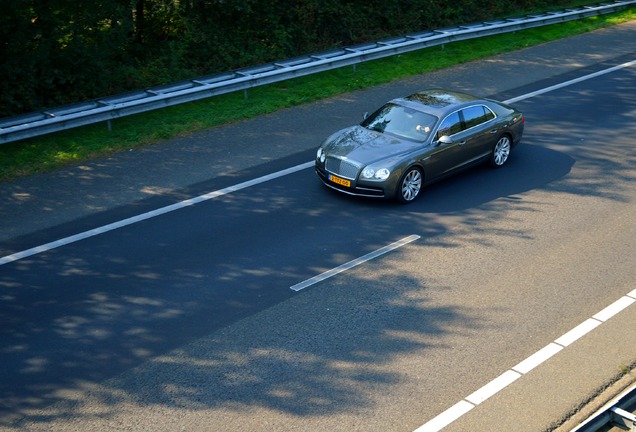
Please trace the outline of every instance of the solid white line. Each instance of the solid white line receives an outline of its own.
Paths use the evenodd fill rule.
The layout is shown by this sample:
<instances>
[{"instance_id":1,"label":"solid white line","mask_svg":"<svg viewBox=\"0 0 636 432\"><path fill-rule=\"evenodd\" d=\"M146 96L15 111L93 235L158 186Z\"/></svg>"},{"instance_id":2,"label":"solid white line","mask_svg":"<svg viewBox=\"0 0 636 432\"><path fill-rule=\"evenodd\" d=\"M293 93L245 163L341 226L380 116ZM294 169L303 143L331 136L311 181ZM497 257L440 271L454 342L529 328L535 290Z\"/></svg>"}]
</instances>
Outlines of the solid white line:
<instances>
[{"instance_id":1,"label":"solid white line","mask_svg":"<svg viewBox=\"0 0 636 432\"><path fill-rule=\"evenodd\" d=\"M561 351L561 350L589 332L636 301L636 289L596 314L593 318L587 320L526 359L488 384L414 431L417 432L437 432L456 420L485 400L508 386L519 378ZM511 104L603 75L625 68L636 65L636 60L590 74L514 98L507 100L503 103Z\"/></svg>"},{"instance_id":2,"label":"solid white line","mask_svg":"<svg viewBox=\"0 0 636 432\"><path fill-rule=\"evenodd\" d=\"M636 290L633 291L613 303L589 319L585 321L566 333L556 340L527 358L486 385L450 408L415 430L415 432L437 432L462 416L476 406L480 404L538 366L554 356L572 343L599 326L608 319L614 316L636 302Z\"/></svg>"},{"instance_id":3,"label":"solid white line","mask_svg":"<svg viewBox=\"0 0 636 432\"><path fill-rule=\"evenodd\" d=\"M368 261L412 242L420 238L420 235L412 235L398 241L377 250L327 271L302 282L294 285L289 288L295 291L299 291L310 286L327 279L338 274Z\"/></svg>"},{"instance_id":4,"label":"solid white line","mask_svg":"<svg viewBox=\"0 0 636 432\"><path fill-rule=\"evenodd\" d=\"M509 104L517 102L559 89L584 81L600 76L625 68L636 65L636 60L628 62L607 69L590 74L542 89L504 101L504 103Z\"/></svg>"},{"instance_id":5,"label":"solid white line","mask_svg":"<svg viewBox=\"0 0 636 432\"><path fill-rule=\"evenodd\" d=\"M472 394L465 398L465 400L477 406L512 383L522 376L520 373L510 370L509 370L504 373Z\"/></svg>"},{"instance_id":6,"label":"solid white line","mask_svg":"<svg viewBox=\"0 0 636 432\"><path fill-rule=\"evenodd\" d=\"M0 258L0 266L11 262L47 251L107 232L180 209L234 192L306 169L314 165L312 161L251 180L219 190L215 191L170 205L110 224L87 231L36 247Z\"/></svg>"},{"instance_id":7,"label":"solid white line","mask_svg":"<svg viewBox=\"0 0 636 432\"><path fill-rule=\"evenodd\" d=\"M596 319L591 318L588 319L554 341L556 343L564 347L566 347L570 345L574 342L590 332L597 327L603 323Z\"/></svg>"},{"instance_id":8,"label":"solid white line","mask_svg":"<svg viewBox=\"0 0 636 432\"><path fill-rule=\"evenodd\" d=\"M563 349L563 347L555 343L550 343L545 347L518 364L511 369L524 375L550 358L555 355Z\"/></svg>"},{"instance_id":9,"label":"solid white line","mask_svg":"<svg viewBox=\"0 0 636 432\"><path fill-rule=\"evenodd\" d=\"M220 190L216 191L133 217L124 220L75 235L0 258L0 266L6 264L69 244L110 231L195 204L243 189L311 167L315 163L311 161L300 165ZM631 66L636 64L636 60L626 63L543 89L504 101L504 103L510 104L536 96L621 69Z\"/></svg>"},{"instance_id":10,"label":"solid white line","mask_svg":"<svg viewBox=\"0 0 636 432\"><path fill-rule=\"evenodd\" d=\"M476 406L466 401L460 401L452 407L448 409L414 431L417 432L436 432L442 429L464 415Z\"/></svg>"},{"instance_id":11,"label":"solid white line","mask_svg":"<svg viewBox=\"0 0 636 432\"><path fill-rule=\"evenodd\" d=\"M618 300L595 315L594 314L594 318L604 322L618 313L632 304L636 301L632 298L625 296Z\"/></svg>"}]
</instances>

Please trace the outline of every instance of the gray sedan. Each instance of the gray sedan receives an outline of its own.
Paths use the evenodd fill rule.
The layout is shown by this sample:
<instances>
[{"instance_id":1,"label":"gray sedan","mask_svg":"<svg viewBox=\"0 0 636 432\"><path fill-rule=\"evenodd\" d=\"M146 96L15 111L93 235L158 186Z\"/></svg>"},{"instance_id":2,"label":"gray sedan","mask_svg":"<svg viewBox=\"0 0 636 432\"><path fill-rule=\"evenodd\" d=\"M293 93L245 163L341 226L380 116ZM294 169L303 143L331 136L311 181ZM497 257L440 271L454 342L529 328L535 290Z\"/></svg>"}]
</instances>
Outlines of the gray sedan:
<instances>
[{"instance_id":1,"label":"gray sedan","mask_svg":"<svg viewBox=\"0 0 636 432\"><path fill-rule=\"evenodd\" d=\"M488 162L494 167L501 167L507 162L511 151L521 140L524 127L524 116L517 110L502 103L461 93L442 90L426 90L406 97L392 100L364 120L361 124L338 131L325 140L318 150L316 157L316 171L321 180L329 187L348 194L369 197L394 198L403 203L411 202L419 196L423 186L479 163Z\"/></svg>"}]
</instances>

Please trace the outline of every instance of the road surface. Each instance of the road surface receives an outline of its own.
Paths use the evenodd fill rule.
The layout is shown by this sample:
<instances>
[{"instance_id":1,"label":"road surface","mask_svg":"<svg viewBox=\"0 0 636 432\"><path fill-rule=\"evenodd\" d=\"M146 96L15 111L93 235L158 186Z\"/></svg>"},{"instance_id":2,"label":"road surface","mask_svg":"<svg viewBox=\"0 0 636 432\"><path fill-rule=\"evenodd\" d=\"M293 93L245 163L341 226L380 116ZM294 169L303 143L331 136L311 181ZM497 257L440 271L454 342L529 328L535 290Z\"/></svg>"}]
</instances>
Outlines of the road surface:
<instances>
[{"instance_id":1,"label":"road surface","mask_svg":"<svg viewBox=\"0 0 636 432\"><path fill-rule=\"evenodd\" d=\"M310 105L58 172L2 184L1 347L0 430L241 430L439 430L548 430L636 361L635 177L636 95L636 27L633 23ZM342 196L322 188L311 167L317 145L329 132L358 120L359 114L391 97L407 94L432 84L510 100L526 115L526 136L503 170L480 167L426 189L421 200L407 206ZM396 248L299 291L290 288L400 241Z\"/></svg>"}]
</instances>

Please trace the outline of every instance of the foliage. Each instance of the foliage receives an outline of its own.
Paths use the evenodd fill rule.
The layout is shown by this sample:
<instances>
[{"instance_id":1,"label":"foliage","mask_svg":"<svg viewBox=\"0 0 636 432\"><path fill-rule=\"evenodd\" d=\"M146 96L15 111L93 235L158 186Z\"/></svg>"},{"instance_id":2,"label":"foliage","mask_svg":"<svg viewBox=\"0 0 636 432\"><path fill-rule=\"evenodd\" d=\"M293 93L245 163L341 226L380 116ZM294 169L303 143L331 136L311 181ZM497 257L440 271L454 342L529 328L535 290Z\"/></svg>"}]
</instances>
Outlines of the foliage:
<instances>
[{"instance_id":1,"label":"foliage","mask_svg":"<svg viewBox=\"0 0 636 432\"><path fill-rule=\"evenodd\" d=\"M566 37L607 26L636 19L636 7L623 12L527 30L448 44L442 49L435 47L361 64L355 69L343 68L256 88L249 90L249 98L245 98L242 92L232 93L137 115L113 120L113 129L110 133L104 124L91 125L0 146L0 182L23 176L54 169L123 150L128 150L168 138L210 128L226 123L253 117L284 108L387 82L403 77L415 75L461 63Z\"/></svg>"},{"instance_id":2,"label":"foliage","mask_svg":"<svg viewBox=\"0 0 636 432\"><path fill-rule=\"evenodd\" d=\"M0 3L0 55L3 60L0 69L0 117L4 117L213 73L391 36L495 17L545 7L555 8L574 4L575 0L552 2L545 0L465 0L461 2L446 0L58 0L5 0Z\"/></svg>"}]
</instances>

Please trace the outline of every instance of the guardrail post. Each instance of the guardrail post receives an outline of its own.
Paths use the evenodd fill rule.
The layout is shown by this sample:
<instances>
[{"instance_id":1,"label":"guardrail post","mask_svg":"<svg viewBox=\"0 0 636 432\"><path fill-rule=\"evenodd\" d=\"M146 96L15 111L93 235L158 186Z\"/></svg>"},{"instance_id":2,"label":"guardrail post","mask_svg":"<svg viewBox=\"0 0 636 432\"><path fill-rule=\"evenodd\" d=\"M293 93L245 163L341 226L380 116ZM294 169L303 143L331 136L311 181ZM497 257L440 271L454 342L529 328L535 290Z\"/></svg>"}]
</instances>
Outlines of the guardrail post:
<instances>
[{"instance_id":1,"label":"guardrail post","mask_svg":"<svg viewBox=\"0 0 636 432\"><path fill-rule=\"evenodd\" d=\"M636 416L633 414L622 409L614 406L611 410L611 423L623 429L627 430L631 432L636 432Z\"/></svg>"}]
</instances>

